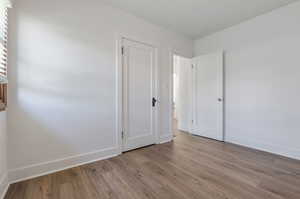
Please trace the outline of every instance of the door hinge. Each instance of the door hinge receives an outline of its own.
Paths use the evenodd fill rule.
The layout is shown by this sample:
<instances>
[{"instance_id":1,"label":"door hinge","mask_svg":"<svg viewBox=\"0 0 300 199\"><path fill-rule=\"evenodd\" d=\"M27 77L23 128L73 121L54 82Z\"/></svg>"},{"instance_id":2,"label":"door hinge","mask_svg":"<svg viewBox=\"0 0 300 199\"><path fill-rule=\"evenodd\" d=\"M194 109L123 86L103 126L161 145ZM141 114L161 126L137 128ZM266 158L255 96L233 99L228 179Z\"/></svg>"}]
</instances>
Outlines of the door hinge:
<instances>
[{"instance_id":1,"label":"door hinge","mask_svg":"<svg viewBox=\"0 0 300 199\"><path fill-rule=\"evenodd\" d=\"M191 65L192 69L194 69L194 65L193 64Z\"/></svg>"},{"instance_id":2,"label":"door hinge","mask_svg":"<svg viewBox=\"0 0 300 199\"><path fill-rule=\"evenodd\" d=\"M194 122L194 120L192 120L192 125Z\"/></svg>"},{"instance_id":3,"label":"door hinge","mask_svg":"<svg viewBox=\"0 0 300 199\"><path fill-rule=\"evenodd\" d=\"M124 46L122 46L121 49L121 54L124 55Z\"/></svg>"},{"instance_id":4,"label":"door hinge","mask_svg":"<svg viewBox=\"0 0 300 199\"><path fill-rule=\"evenodd\" d=\"M124 131L122 131L121 134L122 139L124 139Z\"/></svg>"}]
</instances>

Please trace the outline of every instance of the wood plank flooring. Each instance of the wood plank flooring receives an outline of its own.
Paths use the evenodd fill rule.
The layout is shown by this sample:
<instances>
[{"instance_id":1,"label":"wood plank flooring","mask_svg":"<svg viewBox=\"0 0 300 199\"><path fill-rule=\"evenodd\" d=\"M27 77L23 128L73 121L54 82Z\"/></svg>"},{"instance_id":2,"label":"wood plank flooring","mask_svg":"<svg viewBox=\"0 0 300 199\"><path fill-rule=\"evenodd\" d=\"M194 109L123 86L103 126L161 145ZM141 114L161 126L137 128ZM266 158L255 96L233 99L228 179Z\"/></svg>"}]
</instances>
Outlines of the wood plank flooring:
<instances>
[{"instance_id":1,"label":"wood plank flooring","mask_svg":"<svg viewBox=\"0 0 300 199\"><path fill-rule=\"evenodd\" d=\"M5 199L300 199L300 161L295 160L230 144L222 143L182 133L178 133L174 141L166 144L152 146L125 153L120 156L67 170L53 174L14 184L10 187Z\"/></svg>"}]
</instances>

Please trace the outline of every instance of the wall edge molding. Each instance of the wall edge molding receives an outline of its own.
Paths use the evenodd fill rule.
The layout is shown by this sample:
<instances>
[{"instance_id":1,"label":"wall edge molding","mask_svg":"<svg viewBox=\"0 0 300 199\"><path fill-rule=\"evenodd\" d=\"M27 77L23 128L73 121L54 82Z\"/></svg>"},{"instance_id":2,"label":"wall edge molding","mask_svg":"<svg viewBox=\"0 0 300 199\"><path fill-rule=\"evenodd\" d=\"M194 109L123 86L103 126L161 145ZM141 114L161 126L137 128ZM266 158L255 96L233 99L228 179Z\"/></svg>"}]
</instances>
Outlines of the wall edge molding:
<instances>
[{"instance_id":1,"label":"wall edge molding","mask_svg":"<svg viewBox=\"0 0 300 199\"><path fill-rule=\"evenodd\" d=\"M174 134L167 134L165 135L161 135L160 137L159 144L162 144L173 141L174 136L172 135Z\"/></svg>"},{"instance_id":2,"label":"wall edge molding","mask_svg":"<svg viewBox=\"0 0 300 199\"><path fill-rule=\"evenodd\" d=\"M30 165L25 167L18 168L9 170L8 173L8 180L11 184L35 178L61 171L79 166L110 158L120 155L119 147L111 147L113 148L108 148L84 154L77 155L68 157L61 159L51 161L37 164Z\"/></svg>"},{"instance_id":3,"label":"wall edge molding","mask_svg":"<svg viewBox=\"0 0 300 199\"><path fill-rule=\"evenodd\" d=\"M190 132L192 131L188 124L182 124L178 123L178 130L183 131L188 133L192 133Z\"/></svg>"},{"instance_id":4,"label":"wall edge molding","mask_svg":"<svg viewBox=\"0 0 300 199\"><path fill-rule=\"evenodd\" d=\"M258 150L286 157L298 160L300 160L300 149L295 149L286 147L278 146L273 144L260 142L254 140L244 139L235 139L231 137L227 137L225 141L225 142L234 144L247 147Z\"/></svg>"},{"instance_id":5,"label":"wall edge molding","mask_svg":"<svg viewBox=\"0 0 300 199\"><path fill-rule=\"evenodd\" d=\"M4 199L5 196L8 190L9 186L8 176L6 173L5 176L4 174L0 180L0 199Z\"/></svg>"}]
</instances>

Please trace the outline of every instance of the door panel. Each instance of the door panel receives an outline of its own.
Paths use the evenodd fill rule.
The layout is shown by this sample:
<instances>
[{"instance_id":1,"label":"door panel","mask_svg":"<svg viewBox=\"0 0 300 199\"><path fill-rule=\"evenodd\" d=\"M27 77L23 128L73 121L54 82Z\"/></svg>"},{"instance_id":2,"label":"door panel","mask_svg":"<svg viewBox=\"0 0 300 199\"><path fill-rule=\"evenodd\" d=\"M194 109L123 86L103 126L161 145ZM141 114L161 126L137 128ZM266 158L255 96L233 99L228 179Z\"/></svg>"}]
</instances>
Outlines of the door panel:
<instances>
[{"instance_id":1,"label":"door panel","mask_svg":"<svg viewBox=\"0 0 300 199\"><path fill-rule=\"evenodd\" d=\"M155 107L152 107L152 99L155 94L154 90L155 86L154 68L155 52L153 47L139 43L123 39L124 52L123 59L123 108L124 106L123 115L123 125L124 129L123 146L123 151L126 151L145 146L150 145L155 143L154 123L155 116L154 111Z\"/></svg>"},{"instance_id":2,"label":"door panel","mask_svg":"<svg viewBox=\"0 0 300 199\"><path fill-rule=\"evenodd\" d=\"M194 68L194 89L194 104L193 102L194 110L194 123L192 133L197 135L206 137L218 140L223 141L223 75L223 53L213 53L194 58L193 60Z\"/></svg>"}]
</instances>

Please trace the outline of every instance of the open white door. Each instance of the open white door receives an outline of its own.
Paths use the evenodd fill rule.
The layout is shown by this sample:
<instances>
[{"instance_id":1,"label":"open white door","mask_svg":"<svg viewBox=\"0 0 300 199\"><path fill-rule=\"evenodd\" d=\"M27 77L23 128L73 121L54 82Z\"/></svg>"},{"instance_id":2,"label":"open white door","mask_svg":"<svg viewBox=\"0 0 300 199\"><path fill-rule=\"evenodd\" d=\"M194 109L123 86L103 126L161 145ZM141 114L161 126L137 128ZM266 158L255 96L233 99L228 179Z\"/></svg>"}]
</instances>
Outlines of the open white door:
<instances>
[{"instance_id":1,"label":"open white door","mask_svg":"<svg viewBox=\"0 0 300 199\"><path fill-rule=\"evenodd\" d=\"M194 117L192 134L201 136L217 140L222 141L224 140L223 129L223 53L216 53L208 54L197 57L193 59L193 63L194 69L193 73L194 77L193 107L193 119Z\"/></svg>"},{"instance_id":2,"label":"open white door","mask_svg":"<svg viewBox=\"0 0 300 199\"><path fill-rule=\"evenodd\" d=\"M123 112L123 151L126 151L149 145L154 144L156 140L155 137L155 110L156 106L155 91L155 49L151 46L146 45L141 43L123 39Z\"/></svg>"}]
</instances>

